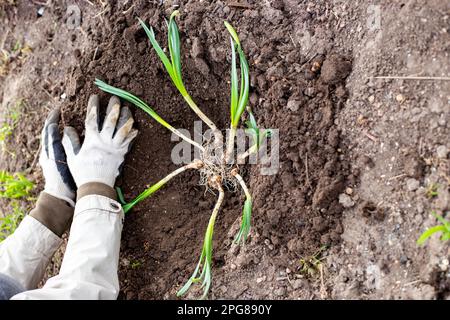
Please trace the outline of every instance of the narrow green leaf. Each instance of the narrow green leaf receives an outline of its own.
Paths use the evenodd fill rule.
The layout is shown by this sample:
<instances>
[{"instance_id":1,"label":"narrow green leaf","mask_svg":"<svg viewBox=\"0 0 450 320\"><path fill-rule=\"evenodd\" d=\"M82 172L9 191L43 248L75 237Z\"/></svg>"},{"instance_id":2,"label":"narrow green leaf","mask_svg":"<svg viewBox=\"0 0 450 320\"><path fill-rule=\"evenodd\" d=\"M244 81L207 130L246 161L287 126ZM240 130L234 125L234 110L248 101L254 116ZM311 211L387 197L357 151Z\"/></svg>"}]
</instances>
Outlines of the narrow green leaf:
<instances>
[{"instance_id":1,"label":"narrow green leaf","mask_svg":"<svg viewBox=\"0 0 450 320\"><path fill-rule=\"evenodd\" d=\"M174 18L178 14L176 10L171 16L168 27L168 43L171 60L172 69L176 78L176 82L175 84L181 92L184 86L182 82L181 65L181 58L180 39L179 34L178 27Z\"/></svg>"},{"instance_id":2,"label":"narrow green leaf","mask_svg":"<svg viewBox=\"0 0 450 320\"><path fill-rule=\"evenodd\" d=\"M149 29L143 21L139 18L138 19L141 25L144 29L150 41L150 42L157 53L169 75L174 83L176 84L176 77L171 63L162 49L156 40L154 32L152 27Z\"/></svg>"},{"instance_id":3,"label":"narrow green leaf","mask_svg":"<svg viewBox=\"0 0 450 320\"><path fill-rule=\"evenodd\" d=\"M247 239L248 236L250 232L251 224L252 204L252 200L251 198L247 198L244 204L240 230L239 231L235 238L235 243L239 243L243 244Z\"/></svg>"},{"instance_id":4,"label":"narrow green leaf","mask_svg":"<svg viewBox=\"0 0 450 320\"><path fill-rule=\"evenodd\" d=\"M450 222L445 219L441 216L435 213L437 212L433 211L432 213L436 218L439 221L450 231Z\"/></svg>"},{"instance_id":5,"label":"narrow green leaf","mask_svg":"<svg viewBox=\"0 0 450 320\"><path fill-rule=\"evenodd\" d=\"M417 244L420 245L424 244L424 243L429 237L438 232L445 232L446 230L445 226L441 225L439 225L430 228L424 232L422 234L417 241Z\"/></svg>"},{"instance_id":6,"label":"narrow green leaf","mask_svg":"<svg viewBox=\"0 0 450 320\"><path fill-rule=\"evenodd\" d=\"M234 122L236 112L238 105L238 81L237 76L236 57L235 46L233 41L230 37L232 51L232 55L231 82L231 108L230 106L231 121L233 126L237 126L237 123Z\"/></svg>"},{"instance_id":7,"label":"narrow green leaf","mask_svg":"<svg viewBox=\"0 0 450 320\"><path fill-rule=\"evenodd\" d=\"M189 289L193 283L202 282L201 287L203 290L203 294L200 299L205 299L210 289L212 278L211 274L212 256L213 245L212 243L215 220L216 220L216 216L214 213L210 218L205 234L204 241L202 249L202 253L196 268L190 278L184 286L177 292L177 296L181 296L185 294ZM200 277L196 278L199 272L201 266L202 270Z\"/></svg>"},{"instance_id":8,"label":"narrow green leaf","mask_svg":"<svg viewBox=\"0 0 450 320\"><path fill-rule=\"evenodd\" d=\"M240 61L241 75L241 90L237 110L236 110L234 122L238 123L246 107L248 101L249 89L249 67L246 59L242 50L239 46L237 49L239 54Z\"/></svg>"},{"instance_id":9,"label":"narrow green leaf","mask_svg":"<svg viewBox=\"0 0 450 320\"><path fill-rule=\"evenodd\" d=\"M120 187L116 187L116 191L119 201L122 205L126 205L126 202L121 188Z\"/></svg>"},{"instance_id":10,"label":"narrow green leaf","mask_svg":"<svg viewBox=\"0 0 450 320\"><path fill-rule=\"evenodd\" d=\"M224 23L228 31L234 40L237 44L239 47L240 45L240 41L236 31L235 30L227 21L224 21Z\"/></svg>"},{"instance_id":11,"label":"narrow green leaf","mask_svg":"<svg viewBox=\"0 0 450 320\"><path fill-rule=\"evenodd\" d=\"M448 231L446 231L441 237L441 241L445 241L450 240L450 232Z\"/></svg>"},{"instance_id":12,"label":"narrow green leaf","mask_svg":"<svg viewBox=\"0 0 450 320\"><path fill-rule=\"evenodd\" d=\"M150 115L154 119L159 123L168 129L172 131L173 127L163 119L150 107L144 102L140 99L124 90L111 86L100 80L96 78L95 84L102 90L120 97L132 103Z\"/></svg>"}]
</instances>

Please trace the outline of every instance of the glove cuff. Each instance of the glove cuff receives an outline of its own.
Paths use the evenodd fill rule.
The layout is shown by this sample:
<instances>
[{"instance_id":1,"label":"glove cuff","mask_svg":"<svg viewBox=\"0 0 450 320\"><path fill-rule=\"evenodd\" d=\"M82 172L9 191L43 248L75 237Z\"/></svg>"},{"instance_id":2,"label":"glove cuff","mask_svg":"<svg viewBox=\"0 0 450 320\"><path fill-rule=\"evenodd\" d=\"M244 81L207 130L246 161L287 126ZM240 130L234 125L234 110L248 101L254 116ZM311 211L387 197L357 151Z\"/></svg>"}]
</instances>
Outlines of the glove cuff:
<instances>
[{"instance_id":1,"label":"glove cuff","mask_svg":"<svg viewBox=\"0 0 450 320\"><path fill-rule=\"evenodd\" d=\"M67 203L67 201L60 199L45 192L42 192L39 197L36 203L36 207L31 211L29 215L37 220L55 234L59 237L67 230L71 222L74 212L74 208Z\"/></svg>"},{"instance_id":2,"label":"glove cuff","mask_svg":"<svg viewBox=\"0 0 450 320\"><path fill-rule=\"evenodd\" d=\"M77 201L84 197L84 196L91 195L99 195L107 197L113 200L117 200L117 194L115 190L113 188L106 184L98 182L90 182L82 185L78 188L77 193Z\"/></svg>"}]
</instances>

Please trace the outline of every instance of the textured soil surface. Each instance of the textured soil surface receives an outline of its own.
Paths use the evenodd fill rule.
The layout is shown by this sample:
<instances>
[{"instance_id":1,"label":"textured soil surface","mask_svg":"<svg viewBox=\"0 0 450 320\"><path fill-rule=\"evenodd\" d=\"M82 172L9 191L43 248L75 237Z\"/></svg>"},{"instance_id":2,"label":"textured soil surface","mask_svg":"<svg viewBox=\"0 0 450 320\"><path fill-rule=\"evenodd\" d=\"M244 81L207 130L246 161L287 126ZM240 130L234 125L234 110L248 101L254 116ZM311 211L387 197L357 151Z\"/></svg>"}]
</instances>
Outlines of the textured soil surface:
<instances>
[{"instance_id":1,"label":"textured soil surface","mask_svg":"<svg viewBox=\"0 0 450 320\"><path fill-rule=\"evenodd\" d=\"M137 16L152 25L161 44L166 44L166 26L164 20L175 8L180 10L179 25L182 44L183 77L189 92L205 113L223 130L229 126L230 49L228 35L222 21L227 20L236 27L250 64L251 82L249 102L261 127L280 129L280 167L276 175L263 176L258 165L246 165L240 169L254 196L253 225L250 238L243 248L232 242L238 228L244 198L242 194L227 192L224 205L218 217L214 235L213 284L209 298L268 299L450 299L449 245L434 235L423 248L416 245L417 238L426 228L438 224L431 211L445 216L450 208L450 166L448 157L450 129L450 81L436 79L424 80L379 79L375 76L450 77L450 5L445 1L352 1L250 0L237 2L223 1L17 1L13 4L0 0L0 49L12 50L18 40L32 49L12 58L4 75L0 77L0 120L7 121L9 111L21 100L21 118L8 142L8 151L0 156L0 169L26 171L42 188L42 176L36 160L41 127L48 110L57 105L63 107L63 123L75 126L82 133L86 105L90 94L99 93L105 106L108 98L92 83L96 77L138 95L175 127L192 130L197 119L174 87L137 21ZM141 203L126 216L120 260L121 299L173 299L197 264L205 230L216 197L199 186L198 172L185 172L151 198ZM176 168L171 159L172 143L170 133L137 108L131 107L140 133L126 161L122 175L117 182L129 199ZM75 4L81 11L81 25L74 27L70 9ZM56 273L63 253L61 248L49 269L49 276Z\"/></svg>"}]
</instances>

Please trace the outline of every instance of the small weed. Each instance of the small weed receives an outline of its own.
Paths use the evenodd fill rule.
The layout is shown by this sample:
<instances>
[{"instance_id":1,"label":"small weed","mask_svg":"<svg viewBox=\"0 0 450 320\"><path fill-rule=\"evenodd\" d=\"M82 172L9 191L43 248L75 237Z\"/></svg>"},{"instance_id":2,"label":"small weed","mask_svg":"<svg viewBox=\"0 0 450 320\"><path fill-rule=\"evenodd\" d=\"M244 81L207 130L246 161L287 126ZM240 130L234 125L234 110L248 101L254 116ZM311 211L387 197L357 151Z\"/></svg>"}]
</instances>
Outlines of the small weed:
<instances>
[{"instance_id":1,"label":"small weed","mask_svg":"<svg viewBox=\"0 0 450 320\"><path fill-rule=\"evenodd\" d=\"M0 198L13 199L20 199L24 198L29 199L30 193L34 186L34 183L27 179L24 175L20 173L16 173L12 174L2 170L0 173Z\"/></svg>"},{"instance_id":2,"label":"small weed","mask_svg":"<svg viewBox=\"0 0 450 320\"><path fill-rule=\"evenodd\" d=\"M8 208L8 214L1 214L0 221L0 242L14 232L25 214L27 207L22 204L20 200L24 200L29 201L34 200L31 196L31 191L35 185L23 175L20 173L16 173L12 174L5 171L0 171L0 198L9 199Z\"/></svg>"},{"instance_id":3,"label":"small weed","mask_svg":"<svg viewBox=\"0 0 450 320\"><path fill-rule=\"evenodd\" d=\"M435 197L438 196L438 189L439 185L435 183L432 183L428 185L425 193L426 197L430 199Z\"/></svg>"},{"instance_id":4,"label":"small weed","mask_svg":"<svg viewBox=\"0 0 450 320\"><path fill-rule=\"evenodd\" d=\"M429 237L438 232L442 232L442 234L440 238L441 241L446 241L450 239L450 222L442 217L442 216L437 215L435 211L431 212L436 218L438 221L442 223L442 224L434 226L423 232L417 241L418 246L419 245L423 245Z\"/></svg>"},{"instance_id":5,"label":"small weed","mask_svg":"<svg viewBox=\"0 0 450 320\"><path fill-rule=\"evenodd\" d=\"M2 49L0 53L0 77L5 77L9 72L11 68L11 63L16 60L20 63L25 59L32 50L31 47L26 44L22 44L18 39L10 50Z\"/></svg>"},{"instance_id":6,"label":"small weed","mask_svg":"<svg viewBox=\"0 0 450 320\"><path fill-rule=\"evenodd\" d=\"M0 217L0 243L4 240L11 234L15 231L19 224L25 216L25 210L21 206L18 200L12 200L10 203L10 208L12 209L12 213L4 215L4 217Z\"/></svg>"},{"instance_id":7,"label":"small weed","mask_svg":"<svg viewBox=\"0 0 450 320\"><path fill-rule=\"evenodd\" d=\"M322 253L327 249L327 246L323 245L325 246L320 247L315 253L309 256L303 257L300 260L300 273L306 276L311 277L315 276L316 275L320 272L322 264L323 257L321 257Z\"/></svg>"},{"instance_id":8,"label":"small weed","mask_svg":"<svg viewBox=\"0 0 450 320\"><path fill-rule=\"evenodd\" d=\"M134 261L131 261L130 266L132 269L136 269L141 267L142 266L142 262L138 260Z\"/></svg>"},{"instance_id":9,"label":"small weed","mask_svg":"<svg viewBox=\"0 0 450 320\"><path fill-rule=\"evenodd\" d=\"M7 144L13 133L13 132L17 125L20 118L22 105L23 105L23 99L18 100L13 108L6 112L5 116L5 120L0 125L0 148L2 152L6 152L13 156L15 155L12 152L8 150Z\"/></svg>"}]
</instances>

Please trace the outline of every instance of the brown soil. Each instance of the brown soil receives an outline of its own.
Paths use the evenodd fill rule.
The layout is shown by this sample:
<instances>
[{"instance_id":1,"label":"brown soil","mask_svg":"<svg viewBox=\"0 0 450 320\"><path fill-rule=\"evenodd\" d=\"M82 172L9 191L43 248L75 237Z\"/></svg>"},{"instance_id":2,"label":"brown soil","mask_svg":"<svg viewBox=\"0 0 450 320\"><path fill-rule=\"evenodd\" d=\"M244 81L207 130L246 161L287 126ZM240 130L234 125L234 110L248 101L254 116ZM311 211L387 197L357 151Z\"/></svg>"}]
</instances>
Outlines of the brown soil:
<instances>
[{"instance_id":1,"label":"brown soil","mask_svg":"<svg viewBox=\"0 0 450 320\"><path fill-rule=\"evenodd\" d=\"M415 241L422 230L436 222L429 214L432 209L444 215L449 208L449 158L436 151L439 146L449 147L449 82L375 80L368 77L378 75L449 75L449 6L443 1L430 1L424 6L418 1L380 1L381 29L373 30L366 25L371 13L371 1L306 1L282 0L262 2L249 0L243 5L221 1L204 2L191 0L158 2L138 1L91 1L46 3L19 1L14 6L4 5L0 19L1 28L6 31L0 38L2 48L10 48L18 38L34 49L25 59L13 61L6 77L0 79L1 106L4 111L20 98L26 101L22 118L10 143L17 157L3 154L0 166L13 170L29 170L39 182L42 178L35 164L40 128L48 109L57 104L63 106L65 123L82 130L86 104L90 94L100 92L92 83L97 78L132 92L143 99L175 127L192 130L195 117L172 84L136 19L140 17L154 27L161 44L166 42L164 18L175 8L179 7L184 82L192 96L206 114L223 130L228 126L230 47L223 20L230 21L237 29L250 62L251 80L250 104L261 127L280 129L280 169L277 175L261 176L257 165L241 168L254 196L253 226L250 239L243 248L231 242L237 230L243 203L243 195L228 192L215 229L212 298L265 299L372 298L449 298L448 245L433 238L425 248L417 248ZM215 198L198 185L198 172L186 172L128 214L125 222L120 263L121 299L171 299L191 274L198 260L205 229ZM170 156L173 145L168 132L143 112L132 107L140 134L127 158L122 176L118 181L128 200L175 168ZM78 3L82 13L82 26L71 31L67 25L67 5ZM431 183L439 186L438 196L428 199L425 190ZM322 267L301 263L317 253ZM36 11L42 7L45 13L40 18ZM107 95L101 93L102 102L106 103ZM59 256L51 272L56 272Z\"/></svg>"}]
</instances>

